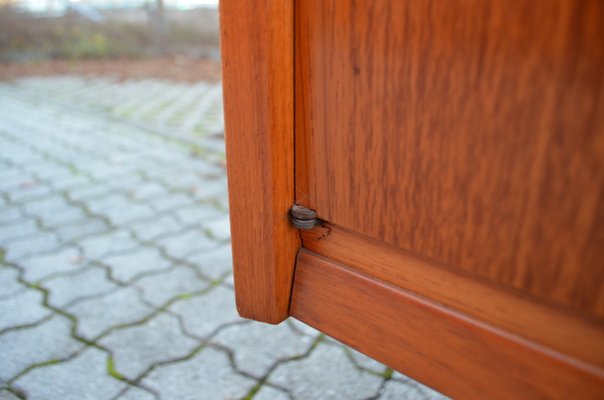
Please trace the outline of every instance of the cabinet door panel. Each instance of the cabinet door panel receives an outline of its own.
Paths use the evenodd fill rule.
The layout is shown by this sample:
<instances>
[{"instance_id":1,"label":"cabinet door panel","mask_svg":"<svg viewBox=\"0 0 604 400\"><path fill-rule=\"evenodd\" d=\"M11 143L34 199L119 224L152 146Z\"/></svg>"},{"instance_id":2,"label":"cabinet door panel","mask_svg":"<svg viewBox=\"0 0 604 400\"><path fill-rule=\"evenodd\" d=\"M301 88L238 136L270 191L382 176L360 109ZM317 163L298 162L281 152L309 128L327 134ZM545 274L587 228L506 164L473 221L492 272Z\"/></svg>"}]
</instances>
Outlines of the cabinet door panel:
<instances>
[{"instance_id":1,"label":"cabinet door panel","mask_svg":"<svg viewBox=\"0 0 604 400\"><path fill-rule=\"evenodd\" d=\"M604 94L604 2L597 0L459 0L443 1L405 0L303 0L296 2L296 73L296 201L316 210L319 216L331 223L432 260L442 266L519 292L545 304L555 305L600 320L604 315Z\"/></svg>"}]
</instances>

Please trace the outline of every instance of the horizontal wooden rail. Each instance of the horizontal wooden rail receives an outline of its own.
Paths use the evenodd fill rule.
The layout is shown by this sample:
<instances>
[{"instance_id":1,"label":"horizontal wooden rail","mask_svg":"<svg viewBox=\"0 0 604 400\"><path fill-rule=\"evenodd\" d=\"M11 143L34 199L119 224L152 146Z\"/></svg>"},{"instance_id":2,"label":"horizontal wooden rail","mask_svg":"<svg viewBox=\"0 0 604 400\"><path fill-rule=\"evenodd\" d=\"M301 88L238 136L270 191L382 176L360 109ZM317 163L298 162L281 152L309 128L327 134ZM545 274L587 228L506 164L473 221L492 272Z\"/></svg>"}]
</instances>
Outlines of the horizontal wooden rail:
<instances>
[{"instance_id":1,"label":"horizontal wooden rail","mask_svg":"<svg viewBox=\"0 0 604 400\"><path fill-rule=\"evenodd\" d=\"M571 312L566 312L555 305L543 304L526 295L520 296L516 292L472 276L459 274L429 259L331 224L321 226L302 232L303 246L313 252L394 285L508 331L517 334L554 350L594 365L604 368L604 328L602 324L589 318L583 318Z\"/></svg>"},{"instance_id":2,"label":"horizontal wooden rail","mask_svg":"<svg viewBox=\"0 0 604 400\"><path fill-rule=\"evenodd\" d=\"M531 398L570 399L601 399L604 392L604 375L602 370L571 358L428 300L305 250L301 250L298 256L290 313L296 318L380 361L450 396L469 399L510 399Z\"/></svg>"}]
</instances>

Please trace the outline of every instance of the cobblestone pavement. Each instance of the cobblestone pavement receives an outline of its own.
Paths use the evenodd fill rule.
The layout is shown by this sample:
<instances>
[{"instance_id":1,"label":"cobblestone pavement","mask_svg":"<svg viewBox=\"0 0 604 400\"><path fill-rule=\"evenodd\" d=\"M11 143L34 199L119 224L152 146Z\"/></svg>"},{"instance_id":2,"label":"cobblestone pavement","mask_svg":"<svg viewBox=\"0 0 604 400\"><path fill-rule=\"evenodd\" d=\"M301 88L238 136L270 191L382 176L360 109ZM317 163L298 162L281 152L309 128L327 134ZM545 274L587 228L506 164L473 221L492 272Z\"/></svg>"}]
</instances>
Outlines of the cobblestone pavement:
<instances>
[{"instance_id":1,"label":"cobblestone pavement","mask_svg":"<svg viewBox=\"0 0 604 400\"><path fill-rule=\"evenodd\" d=\"M438 394L302 324L291 320L276 327L240 319L235 312L232 284L222 126L220 85L215 84L179 85L150 80L119 83L106 79L55 78L29 78L0 85L0 320L0 400L9 399L271 399L401 399L442 398Z\"/></svg>"}]
</instances>

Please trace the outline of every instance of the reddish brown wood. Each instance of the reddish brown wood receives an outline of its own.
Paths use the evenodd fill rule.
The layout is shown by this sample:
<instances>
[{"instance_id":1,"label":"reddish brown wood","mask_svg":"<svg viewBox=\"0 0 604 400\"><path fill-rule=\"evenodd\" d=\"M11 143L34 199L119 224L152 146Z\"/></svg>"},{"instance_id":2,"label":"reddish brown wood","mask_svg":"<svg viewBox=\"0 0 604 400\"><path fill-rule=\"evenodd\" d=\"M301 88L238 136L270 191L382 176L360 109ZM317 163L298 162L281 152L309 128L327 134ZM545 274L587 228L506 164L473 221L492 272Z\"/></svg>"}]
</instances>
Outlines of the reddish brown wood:
<instances>
[{"instance_id":1,"label":"reddish brown wood","mask_svg":"<svg viewBox=\"0 0 604 400\"><path fill-rule=\"evenodd\" d=\"M603 371L473 319L467 316L352 270L302 249L298 257L291 311L294 317L411 376L455 398L474 399L529 399L536 398L563 399L601 399L604 395L604 375Z\"/></svg>"},{"instance_id":2,"label":"reddish brown wood","mask_svg":"<svg viewBox=\"0 0 604 400\"><path fill-rule=\"evenodd\" d=\"M604 326L588 319L550 305L538 303L516 291L507 290L484 280L457 273L432 261L384 244L378 241L329 224L302 232L303 246L308 250L361 272L458 311L502 329L588 363L604 368ZM352 302L351 307L357 306Z\"/></svg>"},{"instance_id":3,"label":"reddish brown wood","mask_svg":"<svg viewBox=\"0 0 604 400\"><path fill-rule=\"evenodd\" d=\"M296 252L300 245L299 235L289 223L288 211L294 200L293 119L293 5L291 1L269 0L261 2L244 2L237 0L222 0L220 4L222 64L230 211L235 285L238 311L244 317L276 324L287 317Z\"/></svg>"},{"instance_id":4,"label":"reddish brown wood","mask_svg":"<svg viewBox=\"0 0 604 400\"><path fill-rule=\"evenodd\" d=\"M536 298L604 317L604 78L604 3L600 0L453 0L442 2L418 0L306 0L296 2L296 168L297 200L317 211L319 216L335 224L429 258L453 270L462 271L523 292Z\"/></svg>"},{"instance_id":5,"label":"reddish brown wood","mask_svg":"<svg viewBox=\"0 0 604 400\"><path fill-rule=\"evenodd\" d=\"M245 2L225 0L220 4L231 219L237 302L241 316L276 323L291 314L373 357L449 395L462 398L604 398L604 124L604 5L598 0L451 0L443 3L418 0L318 0ZM294 96L295 100L296 198L331 223L303 234L305 250L299 252L292 295L293 264L301 242L286 215L294 199Z\"/></svg>"}]
</instances>

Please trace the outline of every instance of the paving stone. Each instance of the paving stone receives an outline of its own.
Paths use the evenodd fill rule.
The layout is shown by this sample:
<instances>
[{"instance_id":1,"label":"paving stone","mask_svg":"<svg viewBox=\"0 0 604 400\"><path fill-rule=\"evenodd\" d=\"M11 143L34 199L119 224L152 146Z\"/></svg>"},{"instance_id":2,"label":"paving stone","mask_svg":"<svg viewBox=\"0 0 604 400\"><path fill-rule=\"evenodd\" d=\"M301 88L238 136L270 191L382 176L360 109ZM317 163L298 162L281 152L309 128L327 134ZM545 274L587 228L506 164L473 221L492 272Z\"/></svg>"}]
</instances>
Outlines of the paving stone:
<instances>
[{"instance_id":1,"label":"paving stone","mask_svg":"<svg viewBox=\"0 0 604 400\"><path fill-rule=\"evenodd\" d=\"M46 196L42 199L35 201L30 202L24 205L24 211L29 214L39 216L58 211L70 207L66 200L59 194L55 194L50 196Z\"/></svg>"},{"instance_id":2,"label":"paving stone","mask_svg":"<svg viewBox=\"0 0 604 400\"><path fill-rule=\"evenodd\" d=\"M139 239L143 241L149 241L158 238L159 236L173 234L180 232L184 229L184 226L173 217L168 215L164 215L154 219L134 223L129 225L130 229L134 232Z\"/></svg>"},{"instance_id":3,"label":"paving stone","mask_svg":"<svg viewBox=\"0 0 604 400\"><path fill-rule=\"evenodd\" d=\"M141 382L152 388L164 399L197 400L224 399L235 399L244 397L256 384L254 380L235 374L229 364L227 356L220 351L210 348L206 348L189 360L175 364L162 366L156 369Z\"/></svg>"},{"instance_id":4,"label":"paving stone","mask_svg":"<svg viewBox=\"0 0 604 400\"><path fill-rule=\"evenodd\" d=\"M26 202L43 198L51 194L53 191L51 187L41 184L35 181L37 183L24 183L20 185L16 188L10 192L9 196L12 202Z\"/></svg>"},{"instance_id":5,"label":"paving stone","mask_svg":"<svg viewBox=\"0 0 604 400\"><path fill-rule=\"evenodd\" d=\"M156 214L151 208L145 205L128 203L125 203L118 206L104 210L100 213L108 218L112 224L119 226L129 226L131 222L143 219L147 219L152 217Z\"/></svg>"},{"instance_id":6,"label":"paving stone","mask_svg":"<svg viewBox=\"0 0 604 400\"><path fill-rule=\"evenodd\" d=\"M47 161L31 165L30 171L34 173L38 179L43 180L47 180L52 178L56 176L60 176L71 171L67 167L59 165L54 162ZM45 144L42 148L47 148Z\"/></svg>"},{"instance_id":7,"label":"paving stone","mask_svg":"<svg viewBox=\"0 0 604 400\"><path fill-rule=\"evenodd\" d=\"M229 323L245 321L237 315L235 303L234 294L231 290L219 286L214 288L204 295L177 302L170 306L169 309L182 317L184 326L187 332L203 339L215 331L217 327Z\"/></svg>"},{"instance_id":8,"label":"paving stone","mask_svg":"<svg viewBox=\"0 0 604 400\"><path fill-rule=\"evenodd\" d=\"M15 381L15 386L26 392L28 400L47 399L76 400L110 400L126 387L126 383L111 377L107 372L107 355L98 349L90 347L73 359L65 362L35 369Z\"/></svg>"},{"instance_id":9,"label":"paving stone","mask_svg":"<svg viewBox=\"0 0 604 400\"><path fill-rule=\"evenodd\" d=\"M119 178L127 175L131 171L126 171L123 165L117 164L112 164L105 161L101 161L101 162L83 167L81 168L94 179L99 181L104 180L109 180Z\"/></svg>"},{"instance_id":10,"label":"paving stone","mask_svg":"<svg viewBox=\"0 0 604 400\"><path fill-rule=\"evenodd\" d=\"M74 206L70 206L70 207L39 215L39 217L43 225L47 227L56 227L68 224L86 218L86 216L82 209Z\"/></svg>"},{"instance_id":11,"label":"paving stone","mask_svg":"<svg viewBox=\"0 0 604 400\"><path fill-rule=\"evenodd\" d=\"M180 193L168 193L170 194L165 194L145 203L155 211L160 213L177 210L183 207L189 207L194 205L194 201L188 196L184 194Z\"/></svg>"},{"instance_id":12,"label":"paving stone","mask_svg":"<svg viewBox=\"0 0 604 400\"><path fill-rule=\"evenodd\" d=\"M35 290L27 290L12 297L0 301L0 331L10 328L37 322L50 315L51 311L43 306L43 294Z\"/></svg>"},{"instance_id":13,"label":"paving stone","mask_svg":"<svg viewBox=\"0 0 604 400\"><path fill-rule=\"evenodd\" d=\"M212 204L219 209L225 211L223 212L227 212L228 209L229 211L229 199L227 195L225 193L225 195L213 198L212 200Z\"/></svg>"},{"instance_id":14,"label":"paving stone","mask_svg":"<svg viewBox=\"0 0 604 400\"><path fill-rule=\"evenodd\" d=\"M61 308L73 301L79 298L97 295L108 292L119 287L108 280L106 276L106 271L100 268L94 267L82 271L77 274L53 278L48 280L43 283L43 287L49 290L49 296L48 303L54 307Z\"/></svg>"},{"instance_id":15,"label":"paving stone","mask_svg":"<svg viewBox=\"0 0 604 400\"><path fill-rule=\"evenodd\" d=\"M302 399L313 399L317 398L326 399L366 399L376 395L379 389L383 379L370 373L359 370L352 364L342 349L336 347L323 344L314 349L308 357L298 360L285 363L276 368L269 377L269 382L278 386L289 388L294 397Z\"/></svg>"},{"instance_id":16,"label":"paving stone","mask_svg":"<svg viewBox=\"0 0 604 400\"><path fill-rule=\"evenodd\" d=\"M52 179L48 180L48 184L53 188L60 191L69 190L73 188L78 188L85 187L90 184L90 179L85 176L81 174L74 174L70 172L59 176L54 176Z\"/></svg>"},{"instance_id":17,"label":"paving stone","mask_svg":"<svg viewBox=\"0 0 604 400\"><path fill-rule=\"evenodd\" d=\"M84 200L83 202L87 208L89 210L93 213L98 214L102 214L106 210L123 207L126 205L130 204L126 197L124 193L111 193L110 195L99 198L95 197L90 200Z\"/></svg>"},{"instance_id":18,"label":"paving stone","mask_svg":"<svg viewBox=\"0 0 604 400\"><path fill-rule=\"evenodd\" d=\"M67 308L68 312L75 315L78 320L78 333L87 338L92 339L112 327L128 323L138 322L150 314L153 310L142 302L139 297L137 291L133 288L125 288L96 298L84 300L73 305Z\"/></svg>"},{"instance_id":19,"label":"paving stone","mask_svg":"<svg viewBox=\"0 0 604 400\"><path fill-rule=\"evenodd\" d=\"M212 152L224 154L226 149L225 148L225 143L224 136L219 137L221 138L214 138L212 139L208 138L204 138L201 143L203 148Z\"/></svg>"},{"instance_id":20,"label":"paving stone","mask_svg":"<svg viewBox=\"0 0 604 400\"><path fill-rule=\"evenodd\" d=\"M234 277L233 273L231 273L224 279L223 284L226 286L232 288L230 289L234 289Z\"/></svg>"},{"instance_id":21,"label":"paving stone","mask_svg":"<svg viewBox=\"0 0 604 400\"><path fill-rule=\"evenodd\" d=\"M300 335L305 336L313 337L314 338L321 334L319 331L304 323L293 318L289 318L286 323L294 332Z\"/></svg>"},{"instance_id":22,"label":"paving stone","mask_svg":"<svg viewBox=\"0 0 604 400\"><path fill-rule=\"evenodd\" d=\"M150 182L144 182L139 184L131 186L130 190L127 192L128 196L135 200L139 200L162 195L166 194L166 188L158 183Z\"/></svg>"},{"instance_id":23,"label":"paving stone","mask_svg":"<svg viewBox=\"0 0 604 400\"><path fill-rule=\"evenodd\" d=\"M5 245L17 239L20 239L31 235L39 231L38 227L35 220L31 219L26 219L22 218L20 220L5 224L0 225L0 244Z\"/></svg>"},{"instance_id":24,"label":"paving stone","mask_svg":"<svg viewBox=\"0 0 604 400\"><path fill-rule=\"evenodd\" d=\"M0 177L0 191L11 194L20 191L26 192L30 190L35 190L41 183L29 172L18 169L14 169L7 175Z\"/></svg>"},{"instance_id":25,"label":"paving stone","mask_svg":"<svg viewBox=\"0 0 604 400\"><path fill-rule=\"evenodd\" d=\"M21 147L22 148L13 149L13 152L6 157L9 161L21 168L26 168L29 164L39 162L44 160L42 155L38 154L32 149L28 149ZM27 140L21 145L31 145L31 143L27 143ZM24 171L29 173L33 177L35 176L28 171Z\"/></svg>"},{"instance_id":26,"label":"paving stone","mask_svg":"<svg viewBox=\"0 0 604 400\"><path fill-rule=\"evenodd\" d=\"M18 207L14 206L12 207L5 207L0 210L0 224L5 224L13 222L19 222L23 217L23 213Z\"/></svg>"},{"instance_id":27,"label":"paving stone","mask_svg":"<svg viewBox=\"0 0 604 400\"><path fill-rule=\"evenodd\" d=\"M24 171L21 170L15 167L9 167L0 171L0 183L6 183L19 182L23 179ZM7 141L6 138L0 137L0 144L4 144L6 146L10 146L11 142ZM1 135L5 132L0 132Z\"/></svg>"},{"instance_id":28,"label":"paving stone","mask_svg":"<svg viewBox=\"0 0 604 400\"><path fill-rule=\"evenodd\" d=\"M261 379L276 361L302 356L310 349L313 343L313 339L309 337L300 337L293 333L286 324L273 325L258 323L253 323L242 325L235 325L224 329L213 338L213 342L219 343L233 351L235 363L239 370Z\"/></svg>"},{"instance_id":29,"label":"paving stone","mask_svg":"<svg viewBox=\"0 0 604 400\"><path fill-rule=\"evenodd\" d=\"M401 374L395 373L392 378L395 378L387 381L382 389L380 399L385 400L445 400L449 398L423 385L408 378ZM401 376L405 380L400 380Z\"/></svg>"},{"instance_id":30,"label":"paving stone","mask_svg":"<svg viewBox=\"0 0 604 400\"><path fill-rule=\"evenodd\" d=\"M176 215L179 220L184 224L188 226L192 226L199 225L199 226L212 219L222 216L226 213L219 210L215 207L211 205L205 204L201 204L193 207L187 208L182 208L176 211Z\"/></svg>"},{"instance_id":31,"label":"paving stone","mask_svg":"<svg viewBox=\"0 0 604 400\"><path fill-rule=\"evenodd\" d=\"M197 341L186 336L180 330L179 323L176 317L162 312L148 321L144 325L118 330L103 338L100 343L111 351L114 358L116 371L130 379L135 379L155 363L162 362L185 357L198 345Z\"/></svg>"},{"instance_id":32,"label":"paving stone","mask_svg":"<svg viewBox=\"0 0 604 400\"><path fill-rule=\"evenodd\" d=\"M205 179L188 169L183 169L182 167L171 164L169 167L164 167L154 172L153 178L159 180L168 187L169 191L177 191L190 193L192 188L199 184L199 183ZM187 157L183 155L182 158Z\"/></svg>"},{"instance_id":33,"label":"paving stone","mask_svg":"<svg viewBox=\"0 0 604 400\"><path fill-rule=\"evenodd\" d=\"M120 395L117 399L122 400L157 400L155 395L149 392L142 389L132 386L130 386L124 393Z\"/></svg>"},{"instance_id":34,"label":"paving stone","mask_svg":"<svg viewBox=\"0 0 604 400\"><path fill-rule=\"evenodd\" d=\"M111 194L111 189L105 187L97 184L91 184L84 186L78 186L68 190L67 196L74 201L85 201L91 199L96 199L100 198L105 197Z\"/></svg>"},{"instance_id":35,"label":"paving stone","mask_svg":"<svg viewBox=\"0 0 604 400\"><path fill-rule=\"evenodd\" d=\"M204 275L216 280L220 279L232 271L232 253L230 244L224 244L219 247L214 249L200 251L187 256L185 260L197 266Z\"/></svg>"},{"instance_id":36,"label":"paving stone","mask_svg":"<svg viewBox=\"0 0 604 400\"><path fill-rule=\"evenodd\" d=\"M140 246L139 248L125 254L111 256L103 258L102 263L110 268L112 277L122 282L130 282L138 275L144 273L155 272L166 269L171 265L171 262L163 258L158 250L154 248Z\"/></svg>"},{"instance_id":37,"label":"paving stone","mask_svg":"<svg viewBox=\"0 0 604 400\"><path fill-rule=\"evenodd\" d=\"M78 242L79 246L83 249L84 256L88 259L97 259L101 260L105 256L117 253L121 253L127 250L134 250L140 245L132 240L131 236L128 231L124 230L113 231L113 232L101 235L90 237Z\"/></svg>"},{"instance_id":38,"label":"paving stone","mask_svg":"<svg viewBox=\"0 0 604 400\"><path fill-rule=\"evenodd\" d=\"M208 161L204 161L199 159L195 159L194 169L195 175L204 177L203 181L208 181L208 178L223 177L225 176L225 170L221 168L213 163ZM205 141L202 139L201 144ZM227 184L223 182L224 186ZM201 179L197 181L202 181Z\"/></svg>"},{"instance_id":39,"label":"paving stone","mask_svg":"<svg viewBox=\"0 0 604 400\"><path fill-rule=\"evenodd\" d=\"M353 359L353 363L359 367L379 374L384 374L387 369L387 367L381 363L353 349L347 348L348 355ZM342 348L346 345L341 344Z\"/></svg>"},{"instance_id":40,"label":"paving stone","mask_svg":"<svg viewBox=\"0 0 604 400\"><path fill-rule=\"evenodd\" d=\"M55 229L56 234L58 235L63 243L70 242L74 240L84 238L88 236L97 235L107 231L109 227L106 222L98 218L94 218L86 217L88 218L73 222Z\"/></svg>"},{"instance_id":41,"label":"paving stone","mask_svg":"<svg viewBox=\"0 0 604 400\"><path fill-rule=\"evenodd\" d=\"M182 233L159 240L157 244L163 248L170 257L182 259L188 255L198 251L215 248L219 246L217 242L207 237L204 233L197 229L190 229Z\"/></svg>"},{"instance_id":42,"label":"paving stone","mask_svg":"<svg viewBox=\"0 0 604 400\"><path fill-rule=\"evenodd\" d=\"M263 385L258 392L254 395L253 400L289 400L291 397L284 392L267 385Z\"/></svg>"},{"instance_id":43,"label":"paving stone","mask_svg":"<svg viewBox=\"0 0 604 400\"><path fill-rule=\"evenodd\" d=\"M60 246L60 241L56 234L47 232L37 232L37 233L11 241L9 245L4 246L5 252L5 259L12 262L37 254L43 253L55 250Z\"/></svg>"},{"instance_id":44,"label":"paving stone","mask_svg":"<svg viewBox=\"0 0 604 400\"><path fill-rule=\"evenodd\" d=\"M209 221L204 224L204 229L208 231L211 237L217 240L222 241L230 241L230 223L228 213L222 217Z\"/></svg>"},{"instance_id":45,"label":"paving stone","mask_svg":"<svg viewBox=\"0 0 604 400\"><path fill-rule=\"evenodd\" d=\"M39 256L33 256L19 261L18 265L23 268L23 276L26 281L31 282L35 282L55 274L76 271L80 269L84 266L80 252L77 248L70 246L56 252Z\"/></svg>"},{"instance_id":46,"label":"paving stone","mask_svg":"<svg viewBox=\"0 0 604 400\"><path fill-rule=\"evenodd\" d=\"M140 184L144 180L137 174L130 174L125 176L113 177L112 179L101 181L99 183L99 187L104 187L113 192L119 192L126 193L133 188ZM140 158L137 162L141 162Z\"/></svg>"},{"instance_id":47,"label":"paving stone","mask_svg":"<svg viewBox=\"0 0 604 400\"><path fill-rule=\"evenodd\" d=\"M70 336L71 323L68 319L61 316L55 316L37 326L7 332L0 336L0 380L9 380L30 366L39 363L54 360L64 359L84 346Z\"/></svg>"},{"instance_id":48,"label":"paving stone","mask_svg":"<svg viewBox=\"0 0 604 400\"><path fill-rule=\"evenodd\" d=\"M0 300L8 298L26 289L24 286L18 282L19 273L14 269L7 267L0 267Z\"/></svg>"},{"instance_id":49,"label":"paving stone","mask_svg":"<svg viewBox=\"0 0 604 400\"><path fill-rule=\"evenodd\" d=\"M208 287L208 283L201 281L190 268L176 265L172 267L166 272L150 275L137 280L134 285L142 290L145 301L157 307L161 306L169 300L174 298L180 295L184 295L200 291Z\"/></svg>"},{"instance_id":50,"label":"paving stone","mask_svg":"<svg viewBox=\"0 0 604 400\"><path fill-rule=\"evenodd\" d=\"M0 389L0 400L20 400L19 397L18 397L9 391L5 389Z\"/></svg>"},{"instance_id":51,"label":"paving stone","mask_svg":"<svg viewBox=\"0 0 604 400\"><path fill-rule=\"evenodd\" d=\"M227 196L227 188L226 181L220 180L209 180L198 186L194 186L191 190L192 195L196 198L200 200L210 199L223 197Z\"/></svg>"}]
</instances>

